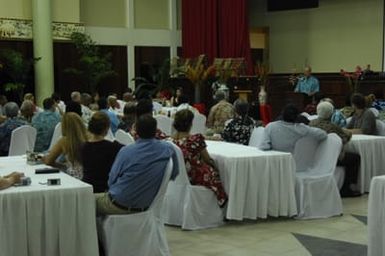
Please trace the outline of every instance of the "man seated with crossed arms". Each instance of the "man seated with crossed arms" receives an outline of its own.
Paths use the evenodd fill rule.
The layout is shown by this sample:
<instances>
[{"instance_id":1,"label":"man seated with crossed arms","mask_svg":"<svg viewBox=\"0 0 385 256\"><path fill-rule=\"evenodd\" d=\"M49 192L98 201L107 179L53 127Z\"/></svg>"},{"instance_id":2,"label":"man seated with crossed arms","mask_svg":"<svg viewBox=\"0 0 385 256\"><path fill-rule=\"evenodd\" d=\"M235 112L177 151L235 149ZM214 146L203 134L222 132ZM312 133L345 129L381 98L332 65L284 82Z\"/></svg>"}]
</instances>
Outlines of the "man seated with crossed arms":
<instances>
[{"instance_id":1,"label":"man seated with crossed arms","mask_svg":"<svg viewBox=\"0 0 385 256\"><path fill-rule=\"evenodd\" d=\"M159 191L170 157L173 161L173 167L171 179L175 179L179 171L177 159L173 146L169 143L155 139L155 136L157 124L155 119L150 115L141 115L136 122L136 131L139 137L134 144L129 145L122 148L117 155L109 175L108 184L109 188L108 192L104 193L95 194L96 200L97 215L122 214L127 214L146 211Z\"/></svg>"}]
</instances>

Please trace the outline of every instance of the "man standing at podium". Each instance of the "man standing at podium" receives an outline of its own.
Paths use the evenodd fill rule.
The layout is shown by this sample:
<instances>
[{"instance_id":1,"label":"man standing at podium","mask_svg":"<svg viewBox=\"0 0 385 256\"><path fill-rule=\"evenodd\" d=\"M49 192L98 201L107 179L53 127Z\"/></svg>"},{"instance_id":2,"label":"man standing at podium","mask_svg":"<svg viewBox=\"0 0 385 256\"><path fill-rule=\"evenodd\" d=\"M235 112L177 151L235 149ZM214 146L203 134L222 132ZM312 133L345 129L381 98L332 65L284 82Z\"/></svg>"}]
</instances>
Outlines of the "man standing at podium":
<instances>
[{"instance_id":1,"label":"man standing at podium","mask_svg":"<svg viewBox=\"0 0 385 256\"><path fill-rule=\"evenodd\" d=\"M295 90L295 92L304 93L308 95L308 96L312 96L317 92L319 91L319 83L318 79L311 74L311 67L307 66L304 70L304 75L297 78L298 80Z\"/></svg>"}]
</instances>

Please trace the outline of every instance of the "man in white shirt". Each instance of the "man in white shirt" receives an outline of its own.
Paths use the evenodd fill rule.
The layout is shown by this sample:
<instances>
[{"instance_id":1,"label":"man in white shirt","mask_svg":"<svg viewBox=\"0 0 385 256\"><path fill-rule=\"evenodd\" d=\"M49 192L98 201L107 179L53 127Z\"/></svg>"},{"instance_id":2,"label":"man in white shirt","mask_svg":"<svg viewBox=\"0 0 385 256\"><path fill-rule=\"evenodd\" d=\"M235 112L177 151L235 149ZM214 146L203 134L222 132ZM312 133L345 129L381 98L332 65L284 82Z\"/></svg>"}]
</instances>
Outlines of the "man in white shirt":
<instances>
[{"instance_id":1,"label":"man in white shirt","mask_svg":"<svg viewBox=\"0 0 385 256\"><path fill-rule=\"evenodd\" d=\"M89 121L90 120L92 115L92 111L86 106L82 104L81 97L81 96L80 92L76 91L75 91L71 93L71 97L72 101L79 103L81 105L82 117L82 118L86 125Z\"/></svg>"}]
</instances>

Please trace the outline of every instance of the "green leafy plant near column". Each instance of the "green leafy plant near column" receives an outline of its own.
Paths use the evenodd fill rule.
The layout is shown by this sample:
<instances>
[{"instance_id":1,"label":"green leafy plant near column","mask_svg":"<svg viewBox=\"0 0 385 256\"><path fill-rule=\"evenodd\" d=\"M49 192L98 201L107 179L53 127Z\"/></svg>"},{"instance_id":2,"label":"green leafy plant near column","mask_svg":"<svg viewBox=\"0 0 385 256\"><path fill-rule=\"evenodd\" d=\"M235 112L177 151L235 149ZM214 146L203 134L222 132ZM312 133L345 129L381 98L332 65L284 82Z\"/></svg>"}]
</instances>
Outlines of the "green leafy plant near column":
<instances>
[{"instance_id":1,"label":"green leafy plant near column","mask_svg":"<svg viewBox=\"0 0 385 256\"><path fill-rule=\"evenodd\" d=\"M77 68L72 67L64 70L64 72L73 74L80 77L81 79L87 87L88 91L92 93L97 91L100 82L104 79L112 76L116 76L118 74L112 69L112 65L110 61L111 57L111 53L104 54L100 52L100 47L98 47L88 34L74 32L71 36L71 40L72 40L80 56L79 61L79 67Z\"/></svg>"},{"instance_id":2,"label":"green leafy plant near column","mask_svg":"<svg viewBox=\"0 0 385 256\"><path fill-rule=\"evenodd\" d=\"M15 92L17 95L20 101L22 101L25 87L27 83L30 79L30 72L33 66L35 59L26 59L21 52L11 49L2 49L0 52L0 74L5 77L5 83L3 88L7 92Z\"/></svg>"}]
</instances>

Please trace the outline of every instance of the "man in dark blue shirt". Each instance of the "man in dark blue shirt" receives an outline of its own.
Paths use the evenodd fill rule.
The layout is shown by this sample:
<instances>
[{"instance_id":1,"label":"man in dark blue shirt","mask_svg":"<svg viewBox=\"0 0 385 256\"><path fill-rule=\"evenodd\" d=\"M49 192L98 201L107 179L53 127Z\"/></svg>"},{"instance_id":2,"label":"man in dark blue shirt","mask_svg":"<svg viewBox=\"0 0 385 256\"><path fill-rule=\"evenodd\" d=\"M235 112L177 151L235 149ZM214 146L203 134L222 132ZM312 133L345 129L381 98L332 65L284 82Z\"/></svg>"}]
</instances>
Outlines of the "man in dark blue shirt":
<instances>
[{"instance_id":1,"label":"man in dark blue shirt","mask_svg":"<svg viewBox=\"0 0 385 256\"><path fill-rule=\"evenodd\" d=\"M105 193L95 194L96 198L97 214L101 215L114 214L128 214L147 210L151 204L159 190L169 159L172 158L173 162L173 167L171 179L175 179L178 174L178 164L175 152L171 144L155 139L156 127L156 120L150 115L143 115L137 119L136 127L139 138L135 143L124 147L120 150L110 171L108 183L109 191Z\"/></svg>"}]
</instances>

